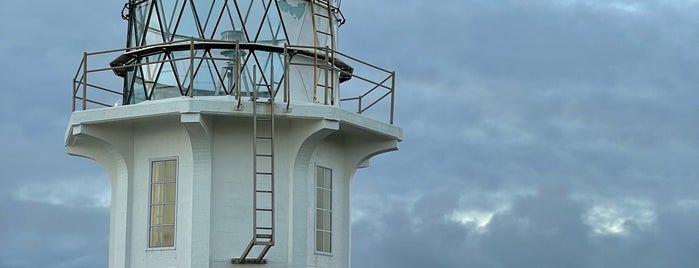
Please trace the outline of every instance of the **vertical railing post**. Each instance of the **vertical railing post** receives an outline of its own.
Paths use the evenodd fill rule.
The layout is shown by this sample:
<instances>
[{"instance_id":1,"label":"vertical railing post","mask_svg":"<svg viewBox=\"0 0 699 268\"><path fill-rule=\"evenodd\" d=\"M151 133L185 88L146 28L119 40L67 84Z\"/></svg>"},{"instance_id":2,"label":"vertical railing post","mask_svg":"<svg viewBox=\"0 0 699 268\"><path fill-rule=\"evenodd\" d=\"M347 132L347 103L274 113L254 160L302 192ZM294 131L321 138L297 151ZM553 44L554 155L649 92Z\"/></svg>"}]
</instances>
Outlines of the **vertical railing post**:
<instances>
[{"instance_id":1,"label":"vertical railing post","mask_svg":"<svg viewBox=\"0 0 699 268\"><path fill-rule=\"evenodd\" d=\"M284 83L283 100L288 103L289 96L288 95L288 85L289 87L288 80L289 80L288 73L289 62L288 51L288 44L285 43L284 46L283 57L284 55L284 63L283 67L284 71L283 70Z\"/></svg>"},{"instance_id":2,"label":"vertical railing post","mask_svg":"<svg viewBox=\"0 0 699 268\"><path fill-rule=\"evenodd\" d=\"M362 113L362 98L364 97L360 96L359 95L358 102L358 108L357 113L360 114Z\"/></svg>"},{"instance_id":3,"label":"vertical railing post","mask_svg":"<svg viewBox=\"0 0 699 268\"><path fill-rule=\"evenodd\" d=\"M395 78L396 72L394 71L393 70L391 74L392 78L391 86L391 90L390 117L390 124L393 124L394 122L394 113L395 93L395 86L396 76Z\"/></svg>"},{"instance_id":4,"label":"vertical railing post","mask_svg":"<svg viewBox=\"0 0 699 268\"><path fill-rule=\"evenodd\" d=\"M85 110L87 109L87 63L88 65L87 56L87 52L84 52L84 56L83 59L84 63L83 68L83 77L82 81L83 85L82 104L82 109Z\"/></svg>"},{"instance_id":5,"label":"vertical railing post","mask_svg":"<svg viewBox=\"0 0 699 268\"><path fill-rule=\"evenodd\" d=\"M236 99L238 103L236 108L237 110L241 110L241 104L242 106L241 99L241 86L240 82L241 68L240 59L241 61L240 50L240 41L236 41L235 50L235 55L236 59L235 60L235 89Z\"/></svg>"},{"instance_id":6,"label":"vertical railing post","mask_svg":"<svg viewBox=\"0 0 699 268\"><path fill-rule=\"evenodd\" d=\"M331 92L331 105L335 105L336 93L339 89L339 80L337 84L336 82L335 67L335 52L334 47L331 51L331 56L332 56L329 68L330 68L331 76L331 87L332 85Z\"/></svg>"},{"instance_id":7,"label":"vertical railing post","mask_svg":"<svg viewBox=\"0 0 699 268\"><path fill-rule=\"evenodd\" d=\"M290 54L289 53L287 44L285 44L285 54L286 54L285 58L286 64L285 63L284 79L287 102L286 105L286 111L288 112L290 109L291 96L290 95L290 78L291 80L290 67L292 58Z\"/></svg>"},{"instance_id":8,"label":"vertical railing post","mask_svg":"<svg viewBox=\"0 0 699 268\"><path fill-rule=\"evenodd\" d=\"M325 50L325 59L322 63L324 68L324 104L327 105L329 104L328 100L329 90L329 76L330 66L328 66L330 63L330 58L329 60L330 54L329 48L327 45L324 50Z\"/></svg>"},{"instance_id":9,"label":"vertical railing post","mask_svg":"<svg viewBox=\"0 0 699 268\"><path fill-rule=\"evenodd\" d=\"M192 36L190 39L190 83L188 91L189 91L189 96L192 97L194 96L194 39Z\"/></svg>"}]
</instances>

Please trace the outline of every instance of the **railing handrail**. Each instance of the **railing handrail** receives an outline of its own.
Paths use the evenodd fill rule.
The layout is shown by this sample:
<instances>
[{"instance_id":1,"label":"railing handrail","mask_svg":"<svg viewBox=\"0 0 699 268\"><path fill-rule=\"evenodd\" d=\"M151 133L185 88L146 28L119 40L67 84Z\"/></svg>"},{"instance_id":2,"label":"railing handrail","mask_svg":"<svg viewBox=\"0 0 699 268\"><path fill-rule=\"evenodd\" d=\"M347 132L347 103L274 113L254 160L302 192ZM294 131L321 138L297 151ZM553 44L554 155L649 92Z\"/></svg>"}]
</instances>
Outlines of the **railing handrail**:
<instances>
[{"instance_id":1,"label":"railing handrail","mask_svg":"<svg viewBox=\"0 0 699 268\"><path fill-rule=\"evenodd\" d=\"M226 41L193 39L187 40L180 40L161 44L84 53L73 80L72 96L73 100L73 111L80 110L88 110L87 103L107 107L111 106L105 102L92 99L88 96L88 89L97 90L125 98L123 88L117 90L89 82L88 78L89 74L111 71L117 73L133 68L143 67L148 65L172 63L189 59L190 65L188 77L189 84L177 82L179 87L185 86L189 96L194 96L195 66L195 60L202 62L206 60L218 61L231 59L226 57L215 56L208 51L215 49L226 49L235 50L236 55L242 55L241 51L255 51L259 50L283 54L283 83L279 83L279 90L283 87L284 101L289 110L291 101L288 75L290 66L297 65L304 65L304 63L290 60L295 56L314 57L313 50L322 51L327 59L318 63L328 64L333 73L338 72L333 81L325 82L337 85L352 78L370 85L369 88L355 96L343 97L337 97L340 103L348 101L358 101L358 106L356 112L361 114L383 101L390 95L389 108L389 123L393 125L395 98L395 72L377 66L327 47L318 47L299 45L284 45L283 47L256 43L243 43ZM241 81L240 72L242 67L240 61L236 61L236 74L234 87L230 89L223 85L223 90L237 96L237 109L241 108ZM117 53L122 53L109 63L110 67L90 68L88 64L90 58ZM164 49L168 51L169 56L156 61L140 62L136 59L163 52ZM365 66L362 71L373 73L372 78L377 72L387 74L382 80L375 80L356 72L355 67ZM388 91L377 98L368 95L380 88ZM178 57L176 53L169 53L173 51L183 51L189 50L188 56L182 55ZM218 72L218 80L214 79L216 83L226 81ZM209 52L197 55L197 50L204 50ZM334 88L330 94L335 94ZM367 103L366 98L372 98ZM81 107L76 106L81 101ZM352 66L349 63L359 65ZM356 92L357 88L351 88Z\"/></svg>"}]
</instances>

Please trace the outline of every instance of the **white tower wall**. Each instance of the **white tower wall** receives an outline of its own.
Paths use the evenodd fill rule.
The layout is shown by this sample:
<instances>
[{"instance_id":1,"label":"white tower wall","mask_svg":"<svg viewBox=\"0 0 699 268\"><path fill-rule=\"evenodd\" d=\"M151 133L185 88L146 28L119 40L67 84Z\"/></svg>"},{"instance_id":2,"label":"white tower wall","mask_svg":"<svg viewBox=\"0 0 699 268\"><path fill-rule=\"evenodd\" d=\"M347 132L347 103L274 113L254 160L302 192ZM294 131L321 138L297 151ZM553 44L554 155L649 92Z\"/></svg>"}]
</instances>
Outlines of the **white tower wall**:
<instances>
[{"instance_id":1,"label":"white tower wall","mask_svg":"<svg viewBox=\"0 0 699 268\"><path fill-rule=\"evenodd\" d=\"M225 98L174 98L100 110L78 111L73 114L66 138L69 153L99 161L109 172L112 183L112 199L110 233L110 267L236 267L230 260L244 250L252 235L252 134L251 103L247 103L243 111L235 111L232 100ZM275 137L275 188L276 242L265 258L268 262L257 267L350 267L350 185L352 173L373 155L396 149L401 135L401 129L335 107L312 105L296 105L291 112L277 114ZM171 158L178 159L175 248L148 249L150 161ZM332 254L315 252L315 165L332 169L333 180L332 217Z\"/></svg>"}]
</instances>

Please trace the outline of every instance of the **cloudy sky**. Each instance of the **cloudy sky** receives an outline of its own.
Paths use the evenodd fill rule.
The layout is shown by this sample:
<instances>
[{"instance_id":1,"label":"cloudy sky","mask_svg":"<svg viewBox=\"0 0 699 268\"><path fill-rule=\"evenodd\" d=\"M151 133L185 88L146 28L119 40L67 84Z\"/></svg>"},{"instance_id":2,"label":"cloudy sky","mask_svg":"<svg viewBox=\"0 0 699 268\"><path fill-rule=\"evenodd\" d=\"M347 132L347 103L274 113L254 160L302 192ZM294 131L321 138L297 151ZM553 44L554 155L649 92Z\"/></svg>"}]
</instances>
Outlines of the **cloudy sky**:
<instances>
[{"instance_id":1,"label":"cloudy sky","mask_svg":"<svg viewBox=\"0 0 699 268\"><path fill-rule=\"evenodd\" d=\"M373 159L370 168L358 171L353 184L353 267L650 267L699 268L699 48L699 0L454 0L432 1L401 0L345 1L341 5L349 23L341 27L341 51L398 71L397 120L405 134L399 150ZM83 52L123 47L126 23L118 17L123 1L65 1L6 1L0 11L0 77L2 82L0 164L0 268L41 267L105 267L107 262L109 185L106 173L95 162L67 156L62 143L70 114L71 81Z\"/></svg>"}]
</instances>

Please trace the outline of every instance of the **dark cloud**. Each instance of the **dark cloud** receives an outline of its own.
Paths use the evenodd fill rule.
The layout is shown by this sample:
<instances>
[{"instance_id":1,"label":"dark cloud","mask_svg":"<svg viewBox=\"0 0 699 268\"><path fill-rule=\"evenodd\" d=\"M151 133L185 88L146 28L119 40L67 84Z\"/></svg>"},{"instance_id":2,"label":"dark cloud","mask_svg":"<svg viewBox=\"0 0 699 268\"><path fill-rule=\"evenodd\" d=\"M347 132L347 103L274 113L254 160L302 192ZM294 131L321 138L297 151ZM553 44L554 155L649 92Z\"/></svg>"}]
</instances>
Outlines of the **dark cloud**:
<instances>
[{"instance_id":1,"label":"dark cloud","mask_svg":"<svg viewBox=\"0 0 699 268\"><path fill-rule=\"evenodd\" d=\"M445 178L450 183L471 187L496 188L508 183L532 184L542 180L570 180L582 187L601 188L611 191L657 191L655 184L669 181L683 183L685 187L664 187L661 191L682 191L681 195L687 195L699 189L698 170L693 165L698 156L699 127L693 122L699 110L696 87L699 81L684 74L698 65L697 54L685 46L699 37L686 30L697 21L682 10L687 7L674 2L663 5L636 1L616 3L575 1L509 1L494 3L490 1L444 1L437 5L416 2L396 3L369 8L359 3L346 4L348 16L357 18L354 27L351 20L346 29L362 28L348 33L347 39L382 40L374 47L368 48L362 43L350 43L348 49L396 67L403 81L398 88L398 122L407 130L398 160L387 161L385 171L373 171L384 177L408 165L415 171L404 175L419 184L443 186ZM366 27L361 21L377 21L383 27ZM639 12L623 10L624 4L638 7ZM405 186L404 180L396 180L391 189ZM442 183L435 184L428 178L439 178ZM688 39L677 43L678 35Z\"/></svg>"},{"instance_id":2,"label":"dark cloud","mask_svg":"<svg viewBox=\"0 0 699 268\"><path fill-rule=\"evenodd\" d=\"M29 202L19 202L11 200L3 200L3 204L0 208L0 244L0 267L16 268L31 267L82 267L87 268L107 266L108 250L109 210L104 208L73 208Z\"/></svg>"},{"instance_id":3,"label":"dark cloud","mask_svg":"<svg viewBox=\"0 0 699 268\"><path fill-rule=\"evenodd\" d=\"M671 1L442 1L438 4L416 1L392 1L370 8L361 3L344 3L350 21L344 38L377 41L367 48L366 42L345 44L346 49L396 68L399 76L397 119L406 132L401 151L376 159L369 170L356 173L353 195L361 197L362 220L354 223L354 265L365 267L419 267L397 262L391 248L399 244L405 256L414 256L450 267L532 267L628 267L697 266L695 245L664 244L682 233L694 241L692 230L670 227L674 224L693 224L696 219L666 216L672 210L665 206L683 200L696 200L699 179L699 126L695 123L699 110L699 81L691 72L699 67L699 54L690 45L699 42L698 19L687 11L696 8L697 2ZM386 239L372 240L367 235L391 233L394 225L380 229L363 203L388 201L385 197L437 192L455 188L464 196L461 207L494 210L503 203L512 205L511 211L496 213L485 236L468 237L459 249L464 257L446 261L443 254L424 254L452 250L425 243L425 232L393 234ZM594 235L582 219L597 201L575 201L568 195L610 199L613 204L627 198L644 200L658 216L652 233L632 220L625 221L626 235ZM491 198L495 192L506 195L561 183L569 187L559 195L547 190L535 195L506 200ZM421 218L421 213L400 206L372 216L383 223L385 217ZM384 266L362 260L366 259L388 261ZM362 20L383 26L369 28ZM646 253L642 258L631 257Z\"/></svg>"},{"instance_id":4,"label":"dark cloud","mask_svg":"<svg viewBox=\"0 0 699 268\"><path fill-rule=\"evenodd\" d=\"M458 201L458 196L453 193L444 193L440 192L424 196L417 201L414 207L409 208L399 207L390 207L383 213L372 212L365 218L353 224L353 238L354 243L352 263L354 267L470 267L472 266L457 265L462 259L468 257L462 249L468 246L469 233L465 227L455 222L445 220L446 216L455 209ZM358 241L362 246L355 246Z\"/></svg>"},{"instance_id":5,"label":"dark cloud","mask_svg":"<svg viewBox=\"0 0 699 268\"><path fill-rule=\"evenodd\" d=\"M482 246L487 255L503 267L588 267L588 255L590 248L588 241L588 227L581 221L584 210L583 205L570 199L568 195L568 191L565 187L548 185L540 189L537 195L521 197L513 201L513 206L510 211L495 215L490 221L487 234L482 238Z\"/></svg>"},{"instance_id":6,"label":"dark cloud","mask_svg":"<svg viewBox=\"0 0 699 268\"><path fill-rule=\"evenodd\" d=\"M357 267L571 267L618 267L622 266L647 267L696 267L699 263L696 253L699 248L699 235L693 231L699 223L698 206L665 208L650 228L642 227L639 222L630 220L625 223L626 234L595 234L583 219L588 208L585 202L577 201L570 196L569 187L558 184L546 184L532 194L519 195L512 199L512 208L495 213L484 230L479 230L475 225L458 223L448 216L461 207L451 192L432 192L421 197L413 205L395 206L380 210L366 211L362 219L353 224L353 265Z\"/></svg>"}]
</instances>

